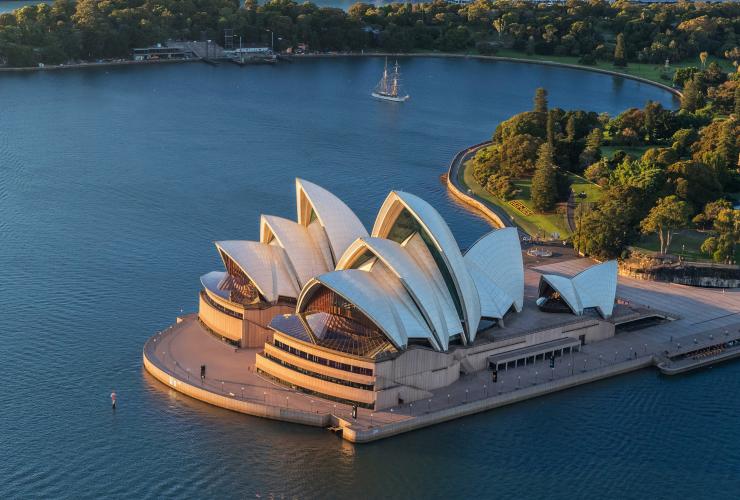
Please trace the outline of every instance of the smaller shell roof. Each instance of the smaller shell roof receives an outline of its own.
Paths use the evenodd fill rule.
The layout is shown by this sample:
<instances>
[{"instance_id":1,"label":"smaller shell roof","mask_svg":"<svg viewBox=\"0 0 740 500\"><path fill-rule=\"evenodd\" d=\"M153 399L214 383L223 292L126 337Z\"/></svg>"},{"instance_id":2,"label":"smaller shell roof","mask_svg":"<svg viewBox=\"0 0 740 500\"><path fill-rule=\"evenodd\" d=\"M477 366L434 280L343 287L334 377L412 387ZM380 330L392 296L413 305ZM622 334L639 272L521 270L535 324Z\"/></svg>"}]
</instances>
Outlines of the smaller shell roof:
<instances>
[{"instance_id":1,"label":"smaller shell roof","mask_svg":"<svg viewBox=\"0 0 740 500\"><path fill-rule=\"evenodd\" d=\"M200 277L201 284L206 289L224 299L229 300L230 294L228 290L223 290L221 286L228 273L221 271L212 271Z\"/></svg>"},{"instance_id":2,"label":"smaller shell roof","mask_svg":"<svg viewBox=\"0 0 740 500\"><path fill-rule=\"evenodd\" d=\"M260 227L260 239L262 244L270 244L269 238L271 234L286 254L289 262L298 280L299 286L305 285L312 277L328 272L331 268L331 262L326 261L321 249L322 242L315 241L307 227L290 220L276 216L262 215Z\"/></svg>"},{"instance_id":3,"label":"smaller shell roof","mask_svg":"<svg viewBox=\"0 0 740 500\"><path fill-rule=\"evenodd\" d=\"M264 244L252 241L236 240L230 240L216 242L216 247L230 258L254 284L267 301L272 302L277 301L279 296L296 298L299 292L296 279L287 268L285 253L283 249L277 246Z\"/></svg>"},{"instance_id":4,"label":"smaller shell roof","mask_svg":"<svg viewBox=\"0 0 740 500\"><path fill-rule=\"evenodd\" d=\"M367 230L351 209L340 199L327 190L311 182L301 179L296 179L296 187L298 222L307 227L310 223L310 210L306 210L303 197L307 200L325 231L334 257L337 261L354 240L360 237L368 236Z\"/></svg>"},{"instance_id":5,"label":"smaller shell roof","mask_svg":"<svg viewBox=\"0 0 740 500\"><path fill-rule=\"evenodd\" d=\"M590 267L573 277L572 280L584 308L593 307L597 308L602 316L608 319L612 314L616 295L618 268L616 260L611 260Z\"/></svg>"},{"instance_id":6,"label":"smaller shell roof","mask_svg":"<svg viewBox=\"0 0 740 500\"><path fill-rule=\"evenodd\" d=\"M612 314L616 296L617 278L617 261L608 261L590 267L571 278L555 275L542 275L541 280L546 282L555 290L560 293L561 297L577 316L583 314L584 309L593 307L598 310L602 317L607 318Z\"/></svg>"},{"instance_id":7,"label":"smaller shell roof","mask_svg":"<svg viewBox=\"0 0 740 500\"><path fill-rule=\"evenodd\" d=\"M523 308L524 290L524 278L523 261L517 228L505 228L492 231L481 238L465 253L464 258L479 294L481 303L481 315L485 317L502 318L513 304L518 313Z\"/></svg>"}]
</instances>

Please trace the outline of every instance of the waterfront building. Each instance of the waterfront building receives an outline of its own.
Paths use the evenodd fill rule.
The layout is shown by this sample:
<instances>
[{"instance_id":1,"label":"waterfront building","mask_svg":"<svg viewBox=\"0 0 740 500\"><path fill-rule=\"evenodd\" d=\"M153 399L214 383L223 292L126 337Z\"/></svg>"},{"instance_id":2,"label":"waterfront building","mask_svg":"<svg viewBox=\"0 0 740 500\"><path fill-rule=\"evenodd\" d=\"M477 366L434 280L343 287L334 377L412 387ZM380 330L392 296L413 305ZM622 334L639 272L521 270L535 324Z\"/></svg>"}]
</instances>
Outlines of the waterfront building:
<instances>
[{"instance_id":1,"label":"waterfront building","mask_svg":"<svg viewBox=\"0 0 740 500\"><path fill-rule=\"evenodd\" d=\"M595 308L603 318L611 317L614 305L617 283L617 261L608 261L588 268L571 278L549 274L542 275L540 279L538 306L552 307L554 302L567 307L574 315L582 316L587 308Z\"/></svg>"},{"instance_id":2,"label":"waterfront building","mask_svg":"<svg viewBox=\"0 0 740 500\"><path fill-rule=\"evenodd\" d=\"M462 373L470 373L488 367L488 358L504 349L516 362L516 348L530 356L537 346L570 346L613 334L613 326L590 320L568 330L577 334L566 335L561 327L528 332L513 339L479 335L495 326L503 329L505 317L523 312L524 300L524 270L518 232L514 227L491 231L462 253L446 221L429 203L410 193L392 191L383 202L370 233L346 204L319 185L296 179L296 221L268 215L260 217L260 241L218 241L215 246L226 269L201 276L199 320L212 333L240 347L264 348L256 354L256 372L277 382L323 398L377 409L429 397L430 391L454 383ZM597 301L604 316L612 313L605 301L614 301L614 289L598 294ZM576 277L573 281L580 293L588 293L591 281ZM592 304L578 295L576 314ZM600 270L584 276L601 275Z\"/></svg>"},{"instance_id":3,"label":"waterfront building","mask_svg":"<svg viewBox=\"0 0 740 500\"><path fill-rule=\"evenodd\" d=\"M181 47L169 46L164 46L160 43L155 46L143 48L133 48L133 59L136 61L154 60L169 59L188 59L194 57L194 53Z\"/></svg>"}]
</instances>

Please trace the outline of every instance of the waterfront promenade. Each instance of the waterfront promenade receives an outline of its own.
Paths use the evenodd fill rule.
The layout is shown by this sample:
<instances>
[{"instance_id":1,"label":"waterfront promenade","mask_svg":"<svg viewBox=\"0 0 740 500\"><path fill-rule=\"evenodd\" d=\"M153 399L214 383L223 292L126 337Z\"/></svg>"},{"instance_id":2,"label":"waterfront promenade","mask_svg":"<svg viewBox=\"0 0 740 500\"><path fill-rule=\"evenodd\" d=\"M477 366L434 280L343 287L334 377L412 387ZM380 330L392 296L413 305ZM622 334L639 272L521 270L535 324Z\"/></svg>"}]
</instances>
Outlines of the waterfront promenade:
<instances>
[{"instance_id":1,"label":"waterfront promenade","mask_svg":"<svg viewBox=\"0 0 740 500\"><path fill-rule=\"evenodd\" d=\"M431 398L379 411L359 409L357 419L352 419L350 406L314 397L268 381L253 371L255 357L261 349L235 349L207 333L193 315L185 316L181 321L151 338L144 348L144 364L148 371L171 388L206 402L240 412L273 419L341 430L345 439L356 442L371 441L506 405L666 362L666 352L673 357L722 342L740 339L740 291L705 289L655 282L646 282L620 277L617 294L622 301L661 311L674 320L634 331L624 331L607 340L583 346L581 351L558 358L553 369L546 360L500 371L497 383L491 382L491 371L485 370L462 376L455 384L434 391ZM570 274L589 264L588 259L572 259L527 269L527 292L529 296L540 272ZM206 379L200 380L200 364L206 364Z\"/></svg>"}]
</instances>

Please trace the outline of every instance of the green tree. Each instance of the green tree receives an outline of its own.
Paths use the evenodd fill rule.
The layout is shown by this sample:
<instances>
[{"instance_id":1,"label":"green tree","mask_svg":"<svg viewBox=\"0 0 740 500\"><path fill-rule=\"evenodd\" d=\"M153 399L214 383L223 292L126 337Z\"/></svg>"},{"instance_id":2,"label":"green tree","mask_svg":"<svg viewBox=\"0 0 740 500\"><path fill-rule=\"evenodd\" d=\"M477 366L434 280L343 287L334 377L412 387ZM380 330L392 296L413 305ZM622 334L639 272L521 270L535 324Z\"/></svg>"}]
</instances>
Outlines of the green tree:
<instances>
[{"instance_id":1,"label":"green tree","mask_svg":"<svg viewBox=\"0 0 740 500\"><path fill-rule=\"evenodd\" d=\"M644 122L645 140L648 144L655 139L655 131L657 126L658 114L660 110L660 105L649 100L644 109Z\"/></svg>"},{"instance_id":2,"label":"green tree","mask_svg":"<svg viewBox=\"0 0 740 500\"><path fill-rule=\"evenodd\" d=\"M616 44L614 52L614 59L613 64L619 67L623 67L627 65L626 57L624 36L623 33L618 33L616 40Z\"/></svg>"},{"instance_id":3,"label":"green tree","mask_svg":"<svg viewBox=\"0 0 740 500\"><path fill-rule=\"evenodd\" d=\"M734 115L737 120L740 120L740 84L739 84L735 86L734 103Z\"/></svg>"},{"instance_id":4,"label":"green tree","mask_svg":"<svg viewBox=\"0 0 740 500\"><path fill-rule=\"evenodd\" d=\"M701 246L701 250L706 253L710 254L715 262L729 262L734 258L736 246L740 240L740 212L730 208L726 208L719 211L713 225L717 235L706 239Z\"/></svg>"},{"instance_id":5,"label":"green tree","mask_svg":"<svg viewBox=\"0 0 740 500\"><path fill-rule=\"evenodd\" d=\"M547 113L548 109L548 93L546 89L541 87L536 89L534 99L534 111L538 113Z\"/></svg>"},{"instance_id":6,"label":"green tree","mask_svg":"<svg viewBox=\"0 0 740 500\"><path fill-rule=\"evenodd\" d=\"M576 119L574 114L571 114L568 118L566 124L566 137L567 141L571 143L575 141L576 137Z\"/></svg>"},{"instance_id":7,"label":"green tree","mask_svg":"<svg viewBox=\"0 0 740 500\"><path fill-rule=\"evenodd\" d=\"M681 102L681 108L692 113L703 106L703 97L699 82L698 82L696 76L687 81L682 93Z\"/></svg>"},{"instance_id":8,"label":"green tree","mask_svg":"<svg viewBox=\"0 0 740 500\"><path fill-rule=\"evenodd\" d=\"M693 218L692 222L702 229L710 229L714 224L714 222L721 211L727 209L733 209L732 204L728 201L724 199L720 199L710 202L705 205L704 210Z\"/></svg>"},{"instance_id":9,"label":"green tree","mask_svg":"<svg viewBox=\"0 0 740 500\"><path fill-rule=\"evenodd\" d=\"M555 132L556 127L555 116L554 110L550 110L547 115L546 130L546 142L554 148L555 146L555 136L556 130Z\"/></svg>"},{"instance_id":10,"label":"green tree","mask_svg":"<svg viewBox=\"0 0 740 500\"><path fill-rule=\"evenodd\" d=\"M499 40L501 40L501 38L506 28L506 22L503 17L494 20L492 24L495 30L497 31Z\"/></svg>"},{"instance_id":11,"label":"green tree","mask_svg":"<svg viewBox=\"0 0 740 500\"><path fill-rule=\"evenodd\" d=\"M494 174L489 177L485 187L488 192L504 200L509 200L515 193L514 185L513 184L508 176Z\"/></svg>"},{"instance_id":12,"label":"green tree","mask_svg":"<svg viewBox=\"0 0 740 500\"><path fill-rule=\"evenodd\" d=\"M589 180L602 186L606 185L610 176L611 171L609 167L608 162L602 159L595 162L586 168L584 173L584 177Z\"/></svg>"},{"instance_id":13,"label":"green tree","mask_svg":"<svg viewBox=\"0 0 740 500\"><path fill-rule=\"evenodd\" d=\"M642 213L642 206L644 199L644 193L635 187L627 186L615 186L607 190L599 203L594 207L576 217L576 231L573 237L574 247L581 253L601 258L613 258L619 256L625 246L630 244L639 236L636 230Z\"/></svg>"},{"instance_id":14,"label":"green tree","mask_svg":"<svg viewBox=\"0 0 740 500\"><path fill-rule=\"evenodd\" d=\"M534 55L535 53L535 48L536 46L535 41L533 36L530 36L527 41L525 51L527 55Z\"/></svg>"},{"instance_id":15,"label":"green tree","mask_svg":"<svg viewBox=\"0 0 740 500\"><path fill-rule=\"evenodd\" d=\"M687 227L689 218L689 208L687 203L680 200L676 195L673 195L658 199L655 205L641 222L640 227L643 234L657 233L660 241L660 253L664 254L668 253L674 231Z\"/></svg>"},{"instance_id":16,"label":"green tree","mask_svg":"<svg viewBox=\"0 0 740 500\"><path fill-rule=\"evenodd\" d=\"M538 151L538 155L534 175L532 179L530 196L535 209L540 212L545 212L553 209L557 200L557 179L556 166L553 159L553 146L546 142L541 145Z\"/></svg>"}]
</instances>

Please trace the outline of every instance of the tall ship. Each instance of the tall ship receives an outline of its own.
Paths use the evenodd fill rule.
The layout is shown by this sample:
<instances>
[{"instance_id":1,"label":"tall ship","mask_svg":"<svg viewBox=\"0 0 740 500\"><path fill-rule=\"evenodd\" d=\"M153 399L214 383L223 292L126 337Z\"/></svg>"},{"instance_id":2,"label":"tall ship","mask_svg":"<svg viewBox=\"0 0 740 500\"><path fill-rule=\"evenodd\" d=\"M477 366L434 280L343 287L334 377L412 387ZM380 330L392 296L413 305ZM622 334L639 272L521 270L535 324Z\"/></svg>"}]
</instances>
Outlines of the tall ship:
<instances>
[{"instance_id":1,"label":"tall ship","mask_svg":"<svg viewBox=\"0 0 740 500\"><path fill-rule=\"evenodd\" d=\"M383 76L371 94L374 97L378 99L397 102L404 102L411 97L407 94L404 95L401 86L401 82L398 61L394 64L392 72L389 72L387 57L386 59Z\"/></svg>"}]
</instances>

